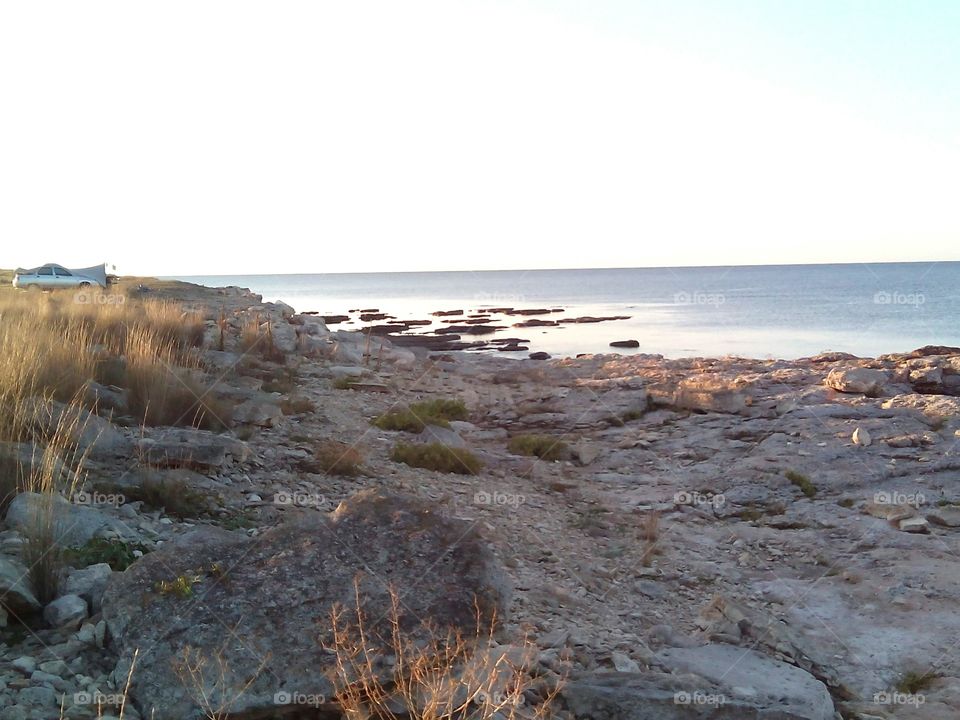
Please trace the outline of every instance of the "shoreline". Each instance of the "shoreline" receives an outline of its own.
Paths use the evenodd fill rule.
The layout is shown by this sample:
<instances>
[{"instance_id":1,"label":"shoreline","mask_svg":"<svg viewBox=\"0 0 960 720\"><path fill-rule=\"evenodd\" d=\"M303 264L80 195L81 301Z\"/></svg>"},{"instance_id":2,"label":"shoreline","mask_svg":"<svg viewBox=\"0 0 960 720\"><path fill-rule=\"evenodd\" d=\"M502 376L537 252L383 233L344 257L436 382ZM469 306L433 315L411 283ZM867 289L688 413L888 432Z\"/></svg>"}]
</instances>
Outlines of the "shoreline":
<instances>
[{"instance_id":1,"label":"shoreline","mask_svg":"<svg viewBox=\"0 0 960 720\"><path fill-rule=\"evenodd\" d=\"M190 641L208 653L218 652L224 631L214 618L290 600L293 614L305 589L253 561L230 560L246 580L220 595L220 578L203 568L233 556L234 543L273 543L276 556L303 557L281 528L320 525L345 513L373 513L364 536L371 551L386 553L403 535L384 538L368 529L394 522L357 498L367 491L478 531L484 545L469 546L507 579L497 648L521 648L526 636L536 650L530 674L548 685L566 680L556 704L567 720L607 713L626 718L635 706L675 712L674 694L699 690L727 697L745 718L786 705L823 720L835 712L877 714L876 694L890 691L908 671L931 676L922 692L926 706L948 714L960 709L953 678L960 678L960 663L950 647L960 628L954 605L960 593L960 350L945 347L859 359L839 352L793 360L607 354L519 363L495 353L433 352L371 340L239 289L137 280L120 285L133 303L156 298L203 317L203 344L197 350L202 394L231 410L228 427L218 432L182 426L124 424L121 388L112 389L118 410L89 416L96 430L82 488L93 497L124 497L120 504L66 504L65 513L146 557L123 571L111 570L68 629L38 624L3 656L0 671L24 678L12 663L22 657L52 663L47 649L84 637L67 658L105 690L116 690L135 646L158 642L164 651L142 656L129 691L134 705L160 708L182 688L168 669L183 638L163 620L190 606ZM247 703L263 712L288 676L307 653L301 625L243 624L245 641L274 652ZM434 444L478 465L447 472L404 463L397 448ZM197 578L195 592L217 613L153 587L180 577ZM177 482L182 514L150 502L144 486ZM9 552L29 530L15 511L0 534L4 562L20 562ZM436 588L400 574L405 590L432 599ZM448 406L457 414L434 419L407 409ZM3 700L30 708L32 695L15 687ZM49 688L87 689L64 671ZM792 678L775 692L761 680L767 676ZM253 673L242 653L230 652L226 659ZM454 573L444 581L461 587L469 578Z\"/></svg>"}]
</instances>

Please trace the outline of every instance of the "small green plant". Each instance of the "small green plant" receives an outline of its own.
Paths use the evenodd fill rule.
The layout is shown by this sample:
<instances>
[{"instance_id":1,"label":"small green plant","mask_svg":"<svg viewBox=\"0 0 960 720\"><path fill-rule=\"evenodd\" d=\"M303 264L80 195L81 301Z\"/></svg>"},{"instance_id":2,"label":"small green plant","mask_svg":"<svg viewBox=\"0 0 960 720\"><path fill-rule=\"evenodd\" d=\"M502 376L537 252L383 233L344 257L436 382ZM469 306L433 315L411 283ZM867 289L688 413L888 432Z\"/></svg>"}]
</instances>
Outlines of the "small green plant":
<instances>
[{"instance_id":1,"label":"small green plant","mask_svg":"<svg viewBox=\"0 0 960 720\"><path fill-rule=\"evenodd\" d=\"M462 400L435 399L412 404L409 408L397 408L377 417L372 423L383 430L403 431L415 433L422 432L427 425L432 425L449 428L449 420L462 420L468 417L468 411Z\"/></svg>"},{"instance_id":2,"label":"small green plant","mask_svg":"<svg viewBox=\"0 0 960 720\"><path fill-rule=\"evenodd\" d=\"M189 577L185 575L181 575L171 580L161 580L157 582L155 588L160 594L168 595L174 595L183 598L190 597L193 593L193 585L200 582L201 578L196 576Z\"/></svg>"},{"instance_id":3,"label":"small green plant","mask_svg":"<svg viewBox=\"0 0 960 720\"><path fill-rule=\"evenodd\" d=\"M381 415L374 419L373 424L377 427L384 430L418 433L424 430L427 424L431 424L449 428L449 422L441 419L430 419L415 415L410 409L396 409Z\"/></svg>"},{"instance_id":4,"label":"small green plant","mask_svg":"<svg viewBox=\"0 0 960 720\"><path fill-rule=\"evenodd\" d=\"M644 414L644 411L639 409L633 409L627 411L620 416L620 419L625 423L633 421L642 418Z\"/></svg>"},{"instance_id":5,"label":"small green plant","mask_svg":"<svg viewBox=\"0 0 960 720\"><path fill-rule=\"evenodd\" d=\"M394 447L391 457L393 461L403 463L413 467L423 468L447 473L468 474L477 474L482 466L480 460L467 450L458 448L452 448L441 443L419 444L399 443Z\"/></svg>"},{"instance_id":6,"label":"small green plant","mask_svg":"<svg viewBox=\"0 0 960 720\"><path fill-rule=\"evenodd\" d=\"M836 502L840 506L848 509L853 507L855 502L853 498L842 498Z\"/></svg>"},{"instance_id":7,"label":"small green plant","mask_svg":"<svg viewBox=\"0 0 960 720\"><path fill-rule=\"evenodd\" d=\"M916 695L929 688L932 684L940 675L934 671L922 672L911 670L903 674L896 687L898 691L905 694Z\"/></svg>"},{"instance_id":8,"label":"small green plant","mask_svg":"<svg viewBox=\"0 0 960 720\"><path fill-rule=\"evenodd\" d=\"M508 444L508 450L514 454L533 456L550 461L568 459L570 452L568 446L560 439L552 436L532 434L525 434L512 437Z\"/></svg>"},{"instance_id":9,"label":"small green plant","mask_svg":"<svg viewBox=\"0 0 960 720\"><path fill-rule=\"evenodd\" d=\"M149 550L142 545L129 543L118 540L110 540L96 536L83 545L67 549L65 553L65 561L73 566L83 567L106 562L114 571L124 571L137 560L136 550L142 553Z\"/></svg>"},{"instance_id":10,"label":"small green plant","mask_svg":"<svg viewBox=\"0 0 960 720\"><path fill-rule=\"evenodd\" d=\"M344 376L336 379L333 383L334 389L343 390L347 390L354 389L361 381L360 379L348 376Z\"/></svg>"},{"instance_id":11,"label":"small green plant","mask_svg":"<svg viewBox=\"0 0 960 720\"><path fill-rule=\"evenodd\" d=\"M792 470L785 471L785 476L794 486L798 487L807 498L813 499L817 493L817 489L809 477L799 472Z\"/></svg>"},{"instance_id":12,"label":"small green plant","mask_svg":"<svg viewBox=\"0 0 960 720\"><path fill-rule=\"evenodd\" d=\"M254 526L254 519L250 510L243 510L237 513L229 515L219 521L219 525L226 530L244 530Z\"/></svg>"},{"instance_id":13,"label":"small green plant","mask_svg":"<svg viewBox=\"0 0 960 720\"><path fill-rule=\"evenodd\" d=\"M433 399L412 404L410 410L421 417L440 418L448 421L453 420L467 420L469 413L463 401L459 399Z\"/></svg>"}]
</instances>

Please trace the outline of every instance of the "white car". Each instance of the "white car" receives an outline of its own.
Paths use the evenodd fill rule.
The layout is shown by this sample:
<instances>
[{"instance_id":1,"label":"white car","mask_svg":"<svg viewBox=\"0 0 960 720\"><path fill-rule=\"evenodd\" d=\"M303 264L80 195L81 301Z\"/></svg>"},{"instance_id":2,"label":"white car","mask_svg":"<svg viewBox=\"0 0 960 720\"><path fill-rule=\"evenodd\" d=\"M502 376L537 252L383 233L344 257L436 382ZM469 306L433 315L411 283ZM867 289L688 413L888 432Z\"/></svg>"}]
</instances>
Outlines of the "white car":
<instances>
[{"instance_id":1,"label":"white car","mask_svg":"<svg viewBox=\"0 0 960 720\"><path fill-rule=\"evenodd\" d=\"M95 286L105 288L107 284L105 265L101 265L82 269L68 269L60 265L50 263L31 269L17 269L13 279L13 286L22 289L44 289L81 288Z\"/></svg>"}]
</instances>

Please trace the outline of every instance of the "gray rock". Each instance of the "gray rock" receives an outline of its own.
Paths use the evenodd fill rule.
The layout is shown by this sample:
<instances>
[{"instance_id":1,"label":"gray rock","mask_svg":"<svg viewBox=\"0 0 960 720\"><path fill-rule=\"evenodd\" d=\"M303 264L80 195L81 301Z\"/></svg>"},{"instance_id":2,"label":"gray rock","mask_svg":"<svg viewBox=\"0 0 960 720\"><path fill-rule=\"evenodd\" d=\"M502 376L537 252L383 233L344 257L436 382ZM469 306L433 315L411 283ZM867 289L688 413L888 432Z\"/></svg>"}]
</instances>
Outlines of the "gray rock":
<instances>
[{"instance_id":1,"label":"gray rock","mask_svg":"<svg viewBox=\"0 0 960 720\"><path fill-rule=\"evenodd\" d=\"M670 404L681 409L727 413L733 414L745 411L751 400L746 388L737 385L726 379L706 375L684 379L677 385Z\"/></svg>"},{"instance_id":2,"label":"gray rock","mask_svg":"<svg viewBox=\"0 0 960 720\"><path fill-rule=\"evenodd\" d=\"M92 613L99 612L103 593L113 571L107 563L99 563L70 573L64 586L65 594L71 594L80 596L87 602Z\"/></svg>"},{"instance_id":3,"label":"gray rock","mask_svg":"<svg viewBox=\"0 0 960 720\"><path fill-rule=\"evenodd\" d=\"M11 504L7 512L6 523L26 536L42 521L45 513L53 513L52 526L54 530L54 536L61 545L70 546L82 545L105 530L122 531L122 525L95 508L72 503L61 495L48 495L26 492L18 495Z\"/></svg>"},{"instance_id":4,"label":"gray rock","mask_svg":"<svg viewBox=\"0 0 960 720\"><path fill-rule=\"evenodd\" d=\"M847 393L858 393L873 396L879 395L889 380L887 373L881 370L855 367L853 368L838 368L831 370L824 381L825 385L840 392Z\"/></svg>"},{"instance_id":5,"label":"gray rock","mask_svg":"<svg viewBox=\"0 0 960 720\"><path fill-rule=\"evenodd\" d=\"M562 685L560 693L568 709L575 717L593 720L692 720L696 718L707 720L833 720L832 709L829 715L804 715L781 705L778 698L747 697L730 693L730 688L698 676L655 672L631 673L607 671L608 672L575 673Z\"/></svg>"},{"instance_id":6,"label":"gray rock","mask_svg":"<svg viewBox=\"0 0 960 720\"><path fill-rule=\"evenodd\" d=\"M116 429L109 421L81 408L54 401L34 399L30 405L34 423L41 432L51 434L59 428L67 428L71 442L75 443L78 450L86 451L95 456L113 456L127 453L131 445L127 438Z\"/></svg>"},{"instance_id":7,"label":"gray rock","mask_svg":"<svg viewBox=\"0 0 960 720\"><path fill-rule=\"evenodd\" d=\"M184 467L203 470L219 468L224 465L228 456L241 461L247 458L250 452L249 447L241 440L207 431L187 428L155 428L138 443L143 462L154 466L165 467Z\"/></svg>"},{"instance_id":8,"label":"gray rock","mask_svg":"<svg viewBox=\"0 0 960 720\"><path fill-rule=\"evenodd\" d=\"M36 661L34 658L27 656L21 656L12 662L13 667L22 673L27 676L31 675L36 669Z\"/></svg>"},{"instance_id":9,"label":"gray rock","mask_svg":"<svg viewBox=\"0 0 960 720\"><path fill-rule=\"evenodd\" d=\"M726 697L748 700L763 708L776 708L783 718L802 720L834 720L833 702L826 686L807 672L795 666L784 663L752 650L726 644L710 644L695 648L666 648L657 653L656 659L670 672L691 673L704 678L722 688L721 694Z\"/></svg>"},{"instance_id":10,"label":"gray rock","mask_svg":"<svg viewBox=\"0 0 960 720\"><path fill-rule=\"evenodd\" d=\"M113 677L124 682L135 650L141 649L130 691L142 714L160 720L185 720L204 717L174 668L190 646L207 658L222 657L226 676L212 691L218 700L225 694L230 713L272 712L274 693L287 688L309 688L311 692L330 695L331 687L324 674L332 659L321 646L334 604L353 605L355 579L371 633L387 631L390 585L401 594L401 625L416 637L422 620L474 632L477 606L485 622L508 606L506 580L488 547L468 522L436 515L434 505L411 497L365 492L346 500L331 516L314 516L272 528L254 539L211 528L188 535L146 555L125 572L113 574L103 600L103 615L120 661ZM190 580L190 596L156 591L157 583L182 576Z\"/></svg>"},{"instance_id":11,"label":"gray rock","mask_svg":"<svg viewBox=\"0 0 960 720\"><path fill-rule=\"evenodd\" d=\"M28 569L17 561L0 556L0 604L9 611L17 616L39 610L41 606L29 585Z\"/></svg>"},{"instance_id":12,"label":"gray rock","mask_svg":"<svg viewBox=\"0 0 960 720\"><path fill-rule=\"evenodd\" d=\"M453 430L433 425L427 425L416 437L416 441L422 443L438 443L451 448L466 448L466 442L458 433Z\"/></svg>"},{"instance_id":13,"label":"gray rock","mask_svg":"<svg viewBox=\"0 0 960 720\"><path fill-rule=\"evenodd\" d=\"M53 689L41 686L39 687L31 687L25 688L18 693L17 698L18 703L34 706L49 708L55 708L58 704L58 695Z\"/></svg>"},{"instance_id":14,"label":"gray rock","mask_svg":"<svg viewBox=\"0 0 960 720\"><path fill-rule=\"evenodd\" d=\"M86 601L78 595L67 594L58 598L45 607L43 613L44 618L52 628L61 628L71 626L78 626L88 615L88 609Z\"/></svg>"},{"instance_id":15,"label":"gray rock","mask_svg":"<svg viewBox=\"0 0 960 720\"><path fill-rule=\"evenodd\" d=\"M284 417L280 406L275 403L251 398L241 403L234 409L233 416L234 422L262 427L274 427L280 424Z\"/></svg>"}]
</instances>

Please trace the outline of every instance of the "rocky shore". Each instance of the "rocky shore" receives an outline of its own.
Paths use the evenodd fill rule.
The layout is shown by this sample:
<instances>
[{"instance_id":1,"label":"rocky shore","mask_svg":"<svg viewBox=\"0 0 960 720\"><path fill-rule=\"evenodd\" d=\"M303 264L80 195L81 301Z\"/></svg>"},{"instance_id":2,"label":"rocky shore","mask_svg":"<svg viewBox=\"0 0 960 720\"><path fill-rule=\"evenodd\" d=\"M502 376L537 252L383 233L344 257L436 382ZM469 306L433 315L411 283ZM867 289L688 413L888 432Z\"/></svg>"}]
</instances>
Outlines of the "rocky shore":
<instances>
[{"instance_id":1,"label":"rocky shore","mask_svg":"<svg viewBox=\"0 0 960 720\"><path fill-rule=\"evenodd\" d=\"M208 392L231 407L224 431L130 424L121 389L101 385L102 411L86 419L83 487L62 502L56 530L65 546L89 551L72 556L60 597L43 605L31 588L21 550L40 499L24 492L13 499L0 528L0 597L7 617L0 647L0 720L119 717L129 718L338 718L322 624L331 607L350 600L359 571L368 614L384 618L388 586L398 590L407 620L431 618L469 630L475 597L483 616L502 619L489 652L520 667L532 679L512 717L535 717L548 698L552 717L581 720L960 718L960 378L960 348L934 347L869 359L834 353L795 360L602 355L539 362L396 343L383 335L332 329L323 319L235 288L209 289L179 283L162 294L208 320L202 355ZM384 429L371 421L417 402L462 400L467 416L402 430ZM480 461L479 471L440 472L395 461L397 443L454 448ZM251 320L269 333L271 353L243 349L239 339ZM355 472L338 473L316 453L322 443L340 443L337 460L356 455ZM30 447L6 448L30 463ZM451 317L457 330L484 327Z\"/></svg>"}]
</instances>

